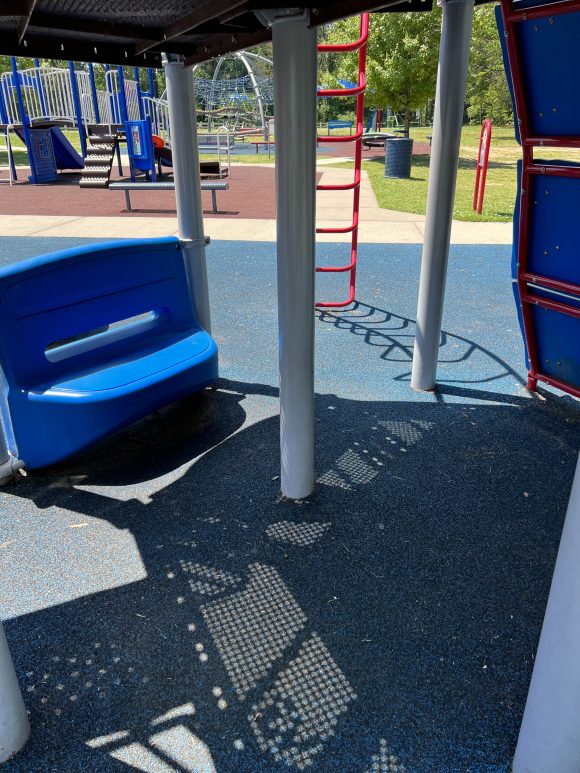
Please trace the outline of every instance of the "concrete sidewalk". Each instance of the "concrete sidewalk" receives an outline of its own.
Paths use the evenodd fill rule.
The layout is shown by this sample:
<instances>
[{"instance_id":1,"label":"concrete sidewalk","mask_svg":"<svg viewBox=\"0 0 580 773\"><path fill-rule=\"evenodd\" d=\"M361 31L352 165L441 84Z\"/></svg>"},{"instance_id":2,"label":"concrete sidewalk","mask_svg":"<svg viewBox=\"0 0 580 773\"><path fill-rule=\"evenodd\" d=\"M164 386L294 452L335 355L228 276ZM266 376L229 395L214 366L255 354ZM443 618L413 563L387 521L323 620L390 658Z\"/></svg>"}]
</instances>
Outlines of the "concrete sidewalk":
<instances>
[{"instance_id":1,"label":"concrete sidewalk","mask_svg":"<svg viewBox=\"0 0 580 773\"><path fill-rule=\"evenodd\" d=\"M177 219L169 217L96 217L33 215L0 215L0 236L82 237L105 237L116 238L151 237L177 234ZM425 215L383 209L378 205L367 174L363 172L361 178L359 236L360 243L399 243L420 244L423 240ZM213 239L236 241L249 240L263 242L276 241L276 225L274 220L258 219L240 219L229 216L206 219L206 233ZM465 222L454 221L451 236L452 244L512 244L512 223ZM317 195L317 226L325 228L346 227L352 223L353 191L319 191ZM318 170L322 172L321 184L344 184L352 180L352 170L325 166ZM318 242L350 242L350 234L318 234Z\"/></svg>"}]
</instances>

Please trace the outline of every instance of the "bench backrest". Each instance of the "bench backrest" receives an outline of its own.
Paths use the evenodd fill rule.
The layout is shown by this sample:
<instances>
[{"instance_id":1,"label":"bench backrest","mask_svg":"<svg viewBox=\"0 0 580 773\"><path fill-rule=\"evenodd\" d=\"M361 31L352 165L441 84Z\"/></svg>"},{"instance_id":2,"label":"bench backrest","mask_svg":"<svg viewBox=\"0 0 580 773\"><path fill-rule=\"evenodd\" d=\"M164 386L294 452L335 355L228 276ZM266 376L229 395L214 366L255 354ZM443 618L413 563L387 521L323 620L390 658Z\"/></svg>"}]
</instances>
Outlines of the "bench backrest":
<instances>
[{"instance_id":1,"label":"bench backrest","mask_svg":"<svg viewBox=\"0 0 580 773\"><path fill-rule=\"evenodd\" d=\"M198 327L191 304L182 246L177 238L127 240L90 245L37 257L0 269L0 364L9 385L26 388L58 382L59 376L82 372L102 366L129 351L155 346L155 340L171 333Z\"/></svg>"}]
</instances>

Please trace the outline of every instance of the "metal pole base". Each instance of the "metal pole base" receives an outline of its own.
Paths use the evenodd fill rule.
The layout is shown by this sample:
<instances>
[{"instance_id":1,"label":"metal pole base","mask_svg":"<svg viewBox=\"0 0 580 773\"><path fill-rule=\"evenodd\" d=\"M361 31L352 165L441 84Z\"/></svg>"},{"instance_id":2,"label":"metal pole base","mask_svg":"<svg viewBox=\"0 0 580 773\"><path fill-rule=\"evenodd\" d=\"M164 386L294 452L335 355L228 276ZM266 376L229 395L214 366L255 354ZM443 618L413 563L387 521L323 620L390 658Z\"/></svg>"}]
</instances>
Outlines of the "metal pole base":
<instances>
[{"instance_id":1,"label":"metal pole base","mask_svg":"<svg viewBox=\"0 0 580 773\"><path fill-rule=\"evenodd\" d=\"M11 481L17 471L25 466L23 461L11 457L8 461L0 465L0 486L5 485Z\"/></svg>"},{"instance_id":2,"label":"metal pole base","mask_svg":"<svg viewBox=\"0 0 580 773\"><path fill-rule=\"evenodd\" d=\"M164 56L164 68L166 77L168 106L171 129L171 145L174 161L174 176L179 237L192 245L185 252L186 264L193 303L199 323L207 332L211 333L210 307L206 260L197 135L197 124L195 117L194 89L192 72L190 68L185 67L182 60Z\"/></svg>"},{"instance_id":3,"label":"metal pole base","mask_svg":"<svg viewBox=\"0 0 580 773\"><path fill-rule=\"evenodd\" d=\"M26 743L30 735L30 726L26 709L22 697L3 628L0 622L0 764L12 758Z\"/></svg>"}]
</instances>

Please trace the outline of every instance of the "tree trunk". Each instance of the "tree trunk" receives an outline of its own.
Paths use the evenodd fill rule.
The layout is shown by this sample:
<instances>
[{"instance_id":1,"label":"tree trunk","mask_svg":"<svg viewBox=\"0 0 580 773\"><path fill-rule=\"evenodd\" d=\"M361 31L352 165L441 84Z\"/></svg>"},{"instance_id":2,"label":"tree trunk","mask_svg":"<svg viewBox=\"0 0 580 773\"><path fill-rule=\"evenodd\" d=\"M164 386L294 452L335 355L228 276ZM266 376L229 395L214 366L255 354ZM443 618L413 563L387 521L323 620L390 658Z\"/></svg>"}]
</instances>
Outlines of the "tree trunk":
<instances>
[{"instance_id":1,"label":"tree trunk","mask_svg":"<svg viewBox=\"0 0 580 773\"><path fill-rule=\"evenodd\" d=\"M411 119L411 111L407 109L404 113L404 136L408 138L409 136L410 125Z\"/></svg>"}]
</instances>

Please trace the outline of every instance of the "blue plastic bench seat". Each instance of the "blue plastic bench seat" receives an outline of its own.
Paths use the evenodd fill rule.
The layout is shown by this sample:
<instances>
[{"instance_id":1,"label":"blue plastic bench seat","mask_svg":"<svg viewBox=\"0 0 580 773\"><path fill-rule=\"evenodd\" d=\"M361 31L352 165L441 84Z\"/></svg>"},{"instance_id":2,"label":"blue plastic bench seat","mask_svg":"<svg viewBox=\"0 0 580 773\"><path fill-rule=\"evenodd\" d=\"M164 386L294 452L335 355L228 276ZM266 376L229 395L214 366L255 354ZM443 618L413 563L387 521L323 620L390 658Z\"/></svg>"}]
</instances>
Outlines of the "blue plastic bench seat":
<instances>
[{"instance_id":1,"label":"blue plastic bench seat","mask_svg":"<svg viewBox=\"0 0 580 773\"><path fill-rule=\"evenodd\" d=\"M217 348L211 336L199 326L191 305L182 247L177 239L119 241L43 256L0 270L0 360L6 384L6 400L12 428L14 450L29 468L44 466L60 460L165 405L209 385L217 379Z\"/></svg>"}]
</instances>

